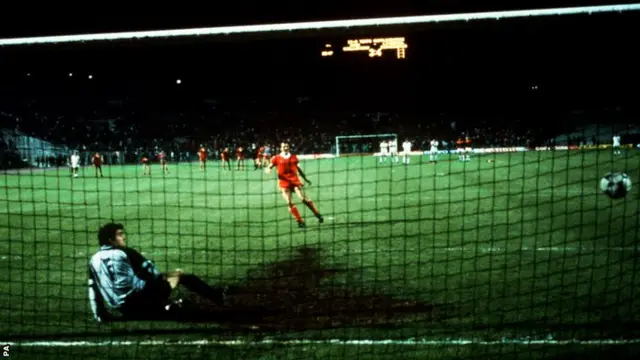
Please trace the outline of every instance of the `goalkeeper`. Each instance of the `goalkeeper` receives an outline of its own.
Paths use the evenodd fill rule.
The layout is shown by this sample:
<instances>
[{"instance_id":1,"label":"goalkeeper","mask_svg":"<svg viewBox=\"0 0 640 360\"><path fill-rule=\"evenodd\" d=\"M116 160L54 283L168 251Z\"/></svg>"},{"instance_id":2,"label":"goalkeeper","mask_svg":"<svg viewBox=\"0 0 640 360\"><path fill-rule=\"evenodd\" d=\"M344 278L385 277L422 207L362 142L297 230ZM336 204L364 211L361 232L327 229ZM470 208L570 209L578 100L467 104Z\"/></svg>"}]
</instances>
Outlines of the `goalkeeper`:
<instances>
[{"instance_id":1,"label":"goalkeeper","mask_svg":"<svg viewBox=\"0 0 640 360\"><path fill-rule=\"evenodd\" d=\"M172 310L169 298L173 289L180 285L208 299L220 304L224 297L224 290L211 287L194 275L186 274L181 270L177 270L163 274L158 271L154 264L137 251L127 247L125 243L126 237L123 224L109 223L99 229L98 236L100 247L99 251L92 257L89 263L89 298L95 321L101 322L109 320L110 314L107 309L119 311L128 320L149 319L160 319L168 317Z\"/></svg>"}]
</instances>

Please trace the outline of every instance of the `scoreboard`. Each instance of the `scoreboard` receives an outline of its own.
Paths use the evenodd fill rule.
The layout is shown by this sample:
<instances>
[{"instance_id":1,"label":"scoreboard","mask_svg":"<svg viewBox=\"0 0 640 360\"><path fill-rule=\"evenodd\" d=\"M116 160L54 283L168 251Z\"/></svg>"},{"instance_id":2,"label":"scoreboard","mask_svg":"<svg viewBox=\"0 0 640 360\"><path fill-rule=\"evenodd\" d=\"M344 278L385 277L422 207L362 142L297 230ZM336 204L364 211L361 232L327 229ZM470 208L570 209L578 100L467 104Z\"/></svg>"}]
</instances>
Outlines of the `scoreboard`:
<instances>
[{"instance_id":1,"label":"scoreboard","mask_svg":"<svg viewBox=\"0 0 640 360\"><path fill-rule=\"evenodd\" d=\"M386 53L393 53L397 59L404 59L406 56L406 50L408 46L404 37L393 37L391 38L368 38L348 40L346 44L339 48L343 53L367 53L370 58L381 57ZM321 57L329 57L334 56L334 48L332 44L325 44L325 48L321 52Z\"/></svg>"}]
</instances>

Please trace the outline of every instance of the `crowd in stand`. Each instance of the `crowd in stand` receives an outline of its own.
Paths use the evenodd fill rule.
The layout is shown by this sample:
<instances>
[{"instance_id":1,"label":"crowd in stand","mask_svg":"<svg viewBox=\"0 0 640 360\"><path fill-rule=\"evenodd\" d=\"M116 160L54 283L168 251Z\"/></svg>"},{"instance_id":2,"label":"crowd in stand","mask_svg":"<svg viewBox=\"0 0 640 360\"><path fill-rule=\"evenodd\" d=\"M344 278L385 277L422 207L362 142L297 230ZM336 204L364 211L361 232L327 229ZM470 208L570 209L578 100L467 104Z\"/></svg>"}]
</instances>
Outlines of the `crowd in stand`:
<instances>
[{"instance_id":1,"label":"crowd in stand","mask_svg":"<svg viewBox=\"0 0 640 360\"><path fill-rule=\"evenodd\" d=\"M390 133L397 134L399 142L409 139L416 149L427 149L429 141L437 138L446 148L451 147L457 137L464 133L473 139L474 146L501 147L546 145L545 141L555 135L548 130L557 132L565 130L558 127L532 127L530 119L495 118L439 114L409 114L401 112L367 112L347 110L327 111L332 105L304 97L299 97L275 102L271 99L234 99L202 100L171 107L155 107L147 101L129 98L114 100L96 98L79 102L73 98L32 99L28 101L14 99L0 103L0 123L3 129L42 139L55 144L63 144L70 150L80 150L85 165L94 151L102 152L107 164L136 163L143 156L153 156L163 149L173 161L195 160L197 151L202 144L216 158L223 147L234 149L240 145L251 152L252 145L277 144L285 139L291 142L298 153L335 153L335 136ZM370 153L376 151L380 139L373 138L368 140L345 141L341 153ZM67 154L37 155L34 166L60 165L66 161ZM6 162L15 146L3 140L0 134L0 149ZM587 142L591 139L572 139L577 142Z\"/></svg>"}]
</instances>

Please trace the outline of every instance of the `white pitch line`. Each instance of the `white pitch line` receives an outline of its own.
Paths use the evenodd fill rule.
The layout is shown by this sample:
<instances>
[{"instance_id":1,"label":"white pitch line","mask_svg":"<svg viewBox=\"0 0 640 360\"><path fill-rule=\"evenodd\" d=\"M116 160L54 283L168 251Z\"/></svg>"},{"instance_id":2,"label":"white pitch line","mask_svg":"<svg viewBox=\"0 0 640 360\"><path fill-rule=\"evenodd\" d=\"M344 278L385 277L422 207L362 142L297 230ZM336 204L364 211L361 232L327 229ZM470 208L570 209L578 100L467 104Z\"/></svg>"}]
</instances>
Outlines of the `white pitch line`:
<instances>
[{"instance_id":1,"label":"white pitch line","mask_svg":"<svg viewBox=\"0 0 640 360\"><path fill-rule=\"evenodd\" d=\"M460 193L444 193L440 191L429 190L421 193L418 197L412 196L414 193L408 196L404 195L390 195L383 200L376 196L368 197L359 197L351 198L352 201L358 201L358 200L370 202L388 203L393 201L412 200L426 200L430 199L447 200L453 200L453 203L460 202L463 200L468 201L489 200L498 198L509 197L545 198L556 197L556 202L562 202L563 200L575 200L574 198L580 196L595 196L600 195L596 192L572 191L556 191L554 192L548 191L509 193L490 193L486 191L469 190L463 193L463 199L455 195ZM474 197L478 194L482 195L478 197ZM563 197L570 197L566 199Z\"/></svg>"},{"instance_id":2,"label":"white pitch line","mask_svg":"<svg viewBox=\"0 0 640 360\"><path fill-rule=\"evenodd\" d=\"M606 252L640 252L640 247L608 247L604 248L574 247L485 247L426 247L419 249L409 249L401 247L397 249L383 248L379 248L368 250L361 250L355 249L351 250L343 249L336 250L335 252L356 254L393 252L408 252L435 253L451 252L492 253L503 253L511 255L516 252L547 252L570 253L579 253L592 254ZM58 255L39 255L29 256L28 259L59 258L76 258L88 256L86 253L80 252L72 256ZM182 249L180 250L171 250L159 252L142 252L143 255L150 256L154 255L159 256L170 254L184 254L189 249ZM0 260L14 259L17 260L25 258L20 255L0 255Z\"/></svg>"},{"instance_id":3,"label":"white pitch line","mask_svg":"<svg viewBox=\"0 0 640 360\"><path fill-rule=\"evenodd\" d=\"M578 247L443 247L426 247L419 249L410 249L404 248L392 249L378 248L370 250L340 250L338 251L353 253L373 253L396 252L402 251L409 252L418 252L422 253L435 252L468 252L491 253L507 253L512 254L515 252L558 252L562 253L573 252L587 253L604 252L636 252L640 251L640 247L614 247L600 248Z\"/></svg>"},{"instance_id":4,"label":"white pitch line","mask_svg":"<svg viewBox=\"0 0 640 360\"><path fill-rule=\"evenodd\" d=\"M260 341L238 340L201 340L171 341L153 340L131 341L127 340L101 341L46 341L0 342L2 344L19 347L105 347L128 346L212 346L253 346L276 345L290 345L294 346L305 345L334 345L338 346L365 345L375 346L380 345L427 346L454 346L477 345L487 346L510 345L521 345L525 346L536 345L559 346L573 345L586 346L619 345L627 345L640 344L640 339L608 339L586 340L571 339L567 340L517 338L502 338L504 339L491 341L476 339L444 339L440 340L420 339L394 340L389 339L373 340L343 340L339 339L323 340L310 340L306 339L292 340L265 339Z\"/></svg>"}]
</instances>

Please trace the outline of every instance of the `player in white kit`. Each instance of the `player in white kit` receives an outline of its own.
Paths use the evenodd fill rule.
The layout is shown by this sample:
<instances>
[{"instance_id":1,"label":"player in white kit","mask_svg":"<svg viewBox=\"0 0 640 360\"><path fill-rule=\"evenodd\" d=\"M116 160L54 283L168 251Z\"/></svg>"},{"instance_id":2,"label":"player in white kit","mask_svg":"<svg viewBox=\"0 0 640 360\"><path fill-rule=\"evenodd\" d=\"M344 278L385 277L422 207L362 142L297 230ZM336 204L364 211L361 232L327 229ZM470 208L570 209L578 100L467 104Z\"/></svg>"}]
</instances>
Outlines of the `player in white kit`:
<instances>
[{"instance_id":1,"label":"player in white kit","mask_svg":"<svg viewBox=\"0 0 640 360\"><path fill-rule=\"evenodd\" d=\"M389 152L389 143L383 140L380 144L380 158L379 162L381 162L385 161L388 156Z\"/></svg>"},{"instance_id":2,"label":"player in white kit","mask_svg":"<svg viewBox=\"0 0 640 360\"><path fill-rule=\"evenodd\" d=\"M393 157L393 161L396 163L400 162L399 161L398 154L398 148L397 137L396 139L390 140L389 143L389 147L390 157Z\"/></svg>"},{"instance_id":3,"label":"player in white kit","mask_svg":"<svg viewBox=\"0 0 640 360\"><path fill-rule=\"evenodd\" d=\"M621 148L621 138L619 134L615 134L613 137L613 154L616 155L621 155L620 146Z\"/></svg>"},{"instance_id":4,"label":"player in white kit","mask_svg":"<svg viewBox=\"0 0 640 360\"><path fill-rule=\"evenodd\" d=\"M403 159L403 164L409 164L410 162L410 157L412 145L410 141L407 138L403 143L402 145L403 151L402 155Z\"/></svg>"},{"instance_id":5,"label":"player in white kit","mask_svg":"<svg viewBox=\"0 0 640 360\"><path fill-rule=\"evenodd\" d=\"M430 159L429 163L436 163L438 159L438 149L439 143L437 140L433 139L430 143L430 153L429 157Z\"/></svg>"},{"instance_id":6,"label":"player in white kit","mask_svg":"<svg viewBox=\"0 0 640 360\"><path fill-rule=\"evenodd\" d=\"M74 151L71 156L70 159L70 163L73 177L79 177L78 172L80 165L80 157L77 151Z\"/></svg>"}]
</instances>

